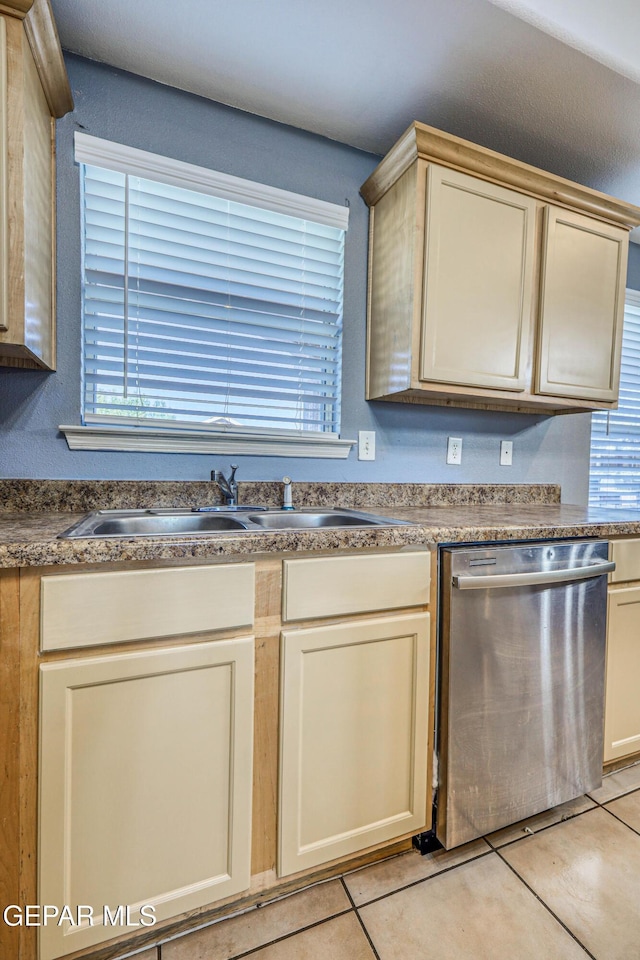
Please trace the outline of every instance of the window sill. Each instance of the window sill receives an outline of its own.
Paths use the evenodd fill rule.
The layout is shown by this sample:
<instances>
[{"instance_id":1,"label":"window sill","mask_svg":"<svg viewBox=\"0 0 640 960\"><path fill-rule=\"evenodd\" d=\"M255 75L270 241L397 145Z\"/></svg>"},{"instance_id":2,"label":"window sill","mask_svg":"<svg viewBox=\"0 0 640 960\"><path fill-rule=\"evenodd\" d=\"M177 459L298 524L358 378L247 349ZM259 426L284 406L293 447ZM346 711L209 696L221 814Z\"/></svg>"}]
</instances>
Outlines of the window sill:
<instances>
[{"instance_id":1,"label":"window sill","mask_svg":"<svg viewBox=\"0 0 640 960\"><path fill-rule=\"evenodd\" d=\"M152 427L131 427L92 424L84 426L62 425L58 428L65 436L70 450L133 452L223 454L339 459L346 459L356 442L328 435L299 432L270 434L235 428L232 432L225 430L172 429Z\"/></svg>"}]
</instances>

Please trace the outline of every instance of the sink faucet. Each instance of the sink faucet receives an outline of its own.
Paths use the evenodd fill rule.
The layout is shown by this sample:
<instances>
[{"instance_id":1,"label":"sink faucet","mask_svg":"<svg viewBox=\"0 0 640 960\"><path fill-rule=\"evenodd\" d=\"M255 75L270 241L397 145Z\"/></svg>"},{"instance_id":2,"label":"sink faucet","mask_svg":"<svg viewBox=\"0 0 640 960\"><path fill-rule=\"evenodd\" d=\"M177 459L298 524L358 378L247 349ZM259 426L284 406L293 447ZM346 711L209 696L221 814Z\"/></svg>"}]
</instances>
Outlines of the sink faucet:
<instances>
[{"instance_id":1,"label":"sink faucet","mask_svg":"<svg viewBox=\"0 0 640 960\"><path fill-rule=\"evenodd\" d=\"M235 479L235 475L238 465L231 464L231 472L228 478L223 475L222 471L216 470L211 470L211 480L217 484L222 493L227 506L236 506L238 499L238 485Z\"/></svg>"},{"instance_id":2,"label":"sink faucet","mask_svg":"<svg viewBox=\"0 0 640 960\"><path fill-rule=\"evenodd\" d=\"M292 499L292 482L290 477L286 476L282 479L283 485L283 502L281 510L294 510Z\"/></svg>"}]
</instances>

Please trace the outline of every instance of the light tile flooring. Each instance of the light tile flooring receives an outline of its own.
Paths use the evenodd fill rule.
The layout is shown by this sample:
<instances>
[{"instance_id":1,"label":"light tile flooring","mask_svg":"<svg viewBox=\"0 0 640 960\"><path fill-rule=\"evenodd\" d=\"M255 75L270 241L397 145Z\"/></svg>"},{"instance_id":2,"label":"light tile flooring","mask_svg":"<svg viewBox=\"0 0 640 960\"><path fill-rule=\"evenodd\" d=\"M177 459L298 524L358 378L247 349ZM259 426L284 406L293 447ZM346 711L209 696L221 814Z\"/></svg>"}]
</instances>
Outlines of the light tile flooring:
<instances>
[{"instance_id":1,"label":"light tile flooring","mask_svg":"<svg viewBox=\"0 0 640 960\"><path fill-rule=\"evenodd\" d=\"M413 852L389 859L209 926L138 955L138 960L230 960L244 956L257 960L547 960L640 960L640 764L605 777L604 786L590 795L450 852L440 851L423 857Z\"/></svg>"}]
</instances>

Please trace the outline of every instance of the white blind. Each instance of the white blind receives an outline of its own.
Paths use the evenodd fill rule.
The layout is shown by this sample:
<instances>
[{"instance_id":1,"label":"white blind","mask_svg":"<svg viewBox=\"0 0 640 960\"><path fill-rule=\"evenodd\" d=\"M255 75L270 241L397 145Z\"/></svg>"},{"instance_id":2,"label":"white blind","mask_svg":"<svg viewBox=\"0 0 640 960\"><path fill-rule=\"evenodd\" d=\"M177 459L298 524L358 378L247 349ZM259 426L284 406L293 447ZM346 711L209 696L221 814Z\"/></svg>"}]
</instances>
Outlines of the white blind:
<instances>
[{"instance_id":1,"label":"white blind","mask_svg":"<svg viewBox=\"0 0 640 960\"><path fill-rule=\"evenodd\" d=\"M280 430L339 432L344 242L345 229L125 172L82 163L84 421L176 425L237 425Z\"/></svg>"},{"instance_id":2,"label":"white blind","mask_svg":"<svg viewBox=\"0 0 640 960\"><path fill-rule=\"evenodd\" d=\"M617 410L593 412L592 418L589 502L591 506L622 509L640 508L640 293L627 291L624 319L619 404Z\"/></svg>"}]
</instances>

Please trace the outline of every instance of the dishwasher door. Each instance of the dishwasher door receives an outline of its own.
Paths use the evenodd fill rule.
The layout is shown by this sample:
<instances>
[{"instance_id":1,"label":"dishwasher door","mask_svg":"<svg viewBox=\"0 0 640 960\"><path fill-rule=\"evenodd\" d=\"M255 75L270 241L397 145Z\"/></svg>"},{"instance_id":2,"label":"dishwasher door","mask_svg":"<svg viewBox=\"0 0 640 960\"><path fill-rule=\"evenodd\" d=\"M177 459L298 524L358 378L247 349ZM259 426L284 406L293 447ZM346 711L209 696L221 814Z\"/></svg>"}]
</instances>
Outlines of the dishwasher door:
<instances>
[{"instance_id":1,"label":"dishwasher door","mask_svg":"<svg viewBox=\"0 0 640 960\"><path fill-rule=\"evenodd\" d=\"M608 543L600 541L550 542L442 550L440 725L439 729L439 779L436 832L441 843L448 849L574 798L600 785L602 772L606 610L607 597Z\"/></svg>"}]
</instances>

